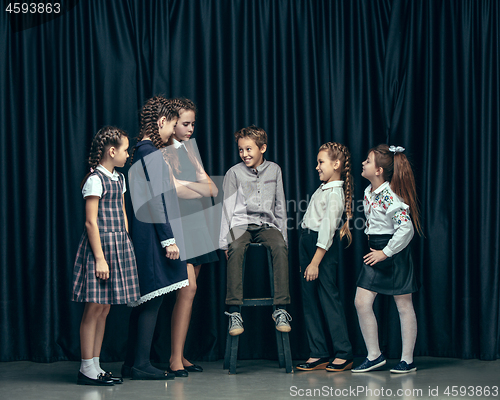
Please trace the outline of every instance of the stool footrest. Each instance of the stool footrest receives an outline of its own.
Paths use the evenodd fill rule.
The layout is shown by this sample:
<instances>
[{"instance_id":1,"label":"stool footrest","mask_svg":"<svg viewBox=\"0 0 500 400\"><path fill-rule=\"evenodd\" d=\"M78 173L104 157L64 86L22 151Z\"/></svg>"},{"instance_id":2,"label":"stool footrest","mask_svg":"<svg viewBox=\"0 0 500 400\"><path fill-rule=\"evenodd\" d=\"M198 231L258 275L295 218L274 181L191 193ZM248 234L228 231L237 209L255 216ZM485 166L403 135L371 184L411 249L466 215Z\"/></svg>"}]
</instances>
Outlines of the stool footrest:
<instances>
[{"instance_id":1,"label":"stool footrest","mask_svg":"<svg viewBox=\"0 0 500 400\"><path fill-rule=\"evenodd\" d=\"M243 306L259 306L268 305L272 306L273 304L273 298L252 298L250 299L243 299L242 307Z\"/></svg>"}]
</instances>

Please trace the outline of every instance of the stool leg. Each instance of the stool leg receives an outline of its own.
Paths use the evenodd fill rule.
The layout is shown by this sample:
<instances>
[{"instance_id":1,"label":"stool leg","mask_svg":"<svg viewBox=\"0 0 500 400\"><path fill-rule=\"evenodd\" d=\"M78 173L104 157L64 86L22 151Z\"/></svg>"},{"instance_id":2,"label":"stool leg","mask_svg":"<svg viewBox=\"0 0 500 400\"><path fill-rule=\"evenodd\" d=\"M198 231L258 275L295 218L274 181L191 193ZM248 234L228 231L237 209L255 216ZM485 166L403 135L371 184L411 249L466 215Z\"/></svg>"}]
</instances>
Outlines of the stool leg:
<instances>
[{"instance_id":1,"label":"stool leg","mask_svg":"<svg viewBox=\"0 0 500 400\"><path fill-rule=\"evenodd\" d=\"M229 374L236 374L236 366L238 351L239 339L239 335L237 336L232 336L231 339L231 354L229 368Z\"/></svg>"},{"instance_id":2,"label":"stool leg","mask_svg":"<svg viewBox=\"0 0 500 400\"><path fill-rule=\"evenodd\" d=\"M227 332L226 345L224 360L223 369L229 369L230 360L231 356L231 339L232 337Z\"/></svg>"},{"instance_id":3,"label":"stool leg","mask_svg":"<svg viewBox=\"0 0 500 400\"><path fill-rule=\"evenodd\" d=\"M289 336L288 332L284 332L286 333L281 333L283 340L284 355L285 361L286 373L290 373L293 372L292 365L292 360L290 347Z\"/></svg>"},{"instance_id":4,"label":"stool leg","mask_svg":"<svg viewBox=\"0 0 500 400\"><path fill-rule=\"evenodd\" d=\"M282 333L275 329L276 335L277 345L279 368L281 368L285 367L285 356L283 346Z\"/></svg>"}]
</instances>

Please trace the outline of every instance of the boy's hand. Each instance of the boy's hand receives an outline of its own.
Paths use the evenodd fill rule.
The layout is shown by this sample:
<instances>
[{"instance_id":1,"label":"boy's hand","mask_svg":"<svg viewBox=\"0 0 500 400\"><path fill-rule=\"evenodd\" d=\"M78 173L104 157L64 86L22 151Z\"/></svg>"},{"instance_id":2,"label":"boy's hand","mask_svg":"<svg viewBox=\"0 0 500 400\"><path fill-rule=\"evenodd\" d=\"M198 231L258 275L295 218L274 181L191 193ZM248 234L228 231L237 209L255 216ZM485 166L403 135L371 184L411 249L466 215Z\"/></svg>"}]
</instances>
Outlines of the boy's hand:
<instances>
[{"instance_id":1,"label":"boy's hand","mask_svg":"<svg viewBox=\"0 0 500 400\"><path fill-rule=\"evenodd\" d=\"M228 259L228 250L226 250L224 251L226 258L227 261Z\"/></svg>"},{"instance_id":2,"label":"boy's hand","mask_svg":"<svg viewBox=\"0 0 500 400\"><path fill-rule=\"evenodd\" d=\"M373 266L379 262L384 261L387 257L383 251L381 250L377 250L370 248L371 252L367 254L363 257L364 263L367 265Z\"/></svg>"},{"instance_id":3,"label":"boy's hand","mask_svg":"<svg viewBox=\"0 0 500 400\"><path fill-rule=\"evenodd\" d=\"M317 279L319 274L319 266L311 263L312 264L309 264L305 271L304 276L304 277L306 280L307 281L312 281Z\"/></svg>"},{"instance_id":4,"label":"boy's hand","mask_svg":"<svg viewBox=\"0 0 500 400\"><path fill-rule=\"evenodd\" d=\"M170 259L174 260L179 258L179 249L176 244L173 244L165 247L166 251L166 257Z\"/></svg>"},{"instance_id":5,"label":"boy's hand","mask_svg":"<svg viewBox=\"0 0 500 400\"><path fill-rule=\"evenodd\" d=\"M110 277L109 267L106 261L107 260L101 259L103 260L96 260L96 271L95 273L97 278L105 280L106 280Z\"/></svg>"}]
</instances>

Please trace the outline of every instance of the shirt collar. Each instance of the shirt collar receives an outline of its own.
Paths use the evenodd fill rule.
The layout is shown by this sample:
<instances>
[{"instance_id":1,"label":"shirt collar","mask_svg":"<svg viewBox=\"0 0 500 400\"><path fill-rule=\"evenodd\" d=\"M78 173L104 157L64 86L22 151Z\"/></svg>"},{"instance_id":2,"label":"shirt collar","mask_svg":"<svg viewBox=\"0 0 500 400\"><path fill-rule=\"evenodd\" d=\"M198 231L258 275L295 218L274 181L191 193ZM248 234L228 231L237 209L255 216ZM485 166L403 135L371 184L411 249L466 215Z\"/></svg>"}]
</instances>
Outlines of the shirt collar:
<instances>
[{"instance_id":1,"label":"shirt collar","mask_svg":"<svg viewBox=\"0 0 500 400\"><path fill-rule=\"evenodd\" d=\"M175 148L175 149L179 149L180 147L184 147L184 150L185 148L187 152L187 149L184 144L184 143L181 142L176 140L177 139L173 139L173 144Z\"/></svg>"},{"instance_id":2,"label":"shirt collar","mask_svg":"<svg viewBox=\"0 0 500 400\"><path fill-rule=\"evenodd\" d=\"M262 164L261 164L255 168L251 168L252 170L253 171L258 173L263 171L267 166L268 163L266 159L263 159L263 160Z\"/></svg>"},{"instance_id":3,"label":"shirt collar","mask_svg":"<svg viewBox=\"0 0 500 400\"><path fill-rule=\"evenodd\" d=\"M326 190L332 188L338 187L342 188L344 183L345 182L340 180L338 181L334 181L322 184L321 187L322 190Z\"/></svg>"},{"instance_id":4,"label":"shirt collar","mask_svg":"<svg viewBox=\"0 0 500 400\"><path fill-rule=\"evenodd\" d=\"M380 185L377 189L373 190L373 193L371 190L372 186L371 184L367 187L367 191L372 193L373 194L378 194L380 193L390 185L391 184L387 181L384 182L384 183Z\"/></svg>"},{"instance_id":5,"label":"shirt collar","mask_svg":"<svg viewBox=\"0 0 500 400\"><path fill-rule=\"evenodd\" d=\"M115 168L114 171L112 173L100 164L96 167L96 170L98 170L108 177L114 181L117 181L119 178L119 173L118 173Z\"/></svg>"}]
</instances>

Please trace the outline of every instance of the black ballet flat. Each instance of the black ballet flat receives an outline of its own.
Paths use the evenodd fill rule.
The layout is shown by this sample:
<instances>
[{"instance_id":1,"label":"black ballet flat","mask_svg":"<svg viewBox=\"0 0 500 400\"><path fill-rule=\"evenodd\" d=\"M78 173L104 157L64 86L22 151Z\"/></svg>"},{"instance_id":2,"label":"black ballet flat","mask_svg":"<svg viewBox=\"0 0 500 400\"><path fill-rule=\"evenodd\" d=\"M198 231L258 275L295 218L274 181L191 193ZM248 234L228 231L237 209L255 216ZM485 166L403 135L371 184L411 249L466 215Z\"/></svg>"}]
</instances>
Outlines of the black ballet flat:
<instances>
[{"instance_id":1,"label":"black ballet flat","mask_svg":"<svg viewBox=\"0 0 500 400\"><path fill-rule=\"evenodd\" d=\"M174 370L170 369L172 368L168 368L167 371L175 375L175 377L188 377L188 372L186 369Z\"/></svg>"},{"instance_id":2,"label":"black ballet flat","mask_svg":"<svg viewBox=\"0 0 500 400\"><path fill-rule=\"evenodd\" d=\"M123 378L121 377L116 377L110 372L105 372L105 374L104 376L109 380L110 380L115 384L122 384L123 382Z\"/></svg>"},{"instance_id":3,"label":"black ballet flat","mask_svg":"<svg viewBox=\"0 0 500 400\"><path fill-rule=\"evenodd\" d=\"M177 376L175 375L167 372L163 372L156 374L141 370L134 367L132 367L131 370L131 376L133 380L169 380L173 379Z\"/></svg>"},{"instance_id":4,"label":"black ballet flat","mask_svg":"<svg viewBox=\"0 0 500 400\"><path fill-rule=\"evenodd\" d=\"M203 372L203 368L201 366L193 364L194 365L186 366L183 368L188 372Z\"/></svg>"},{"instance_id":5,"label":"black ballet flat","mask_svg":"<svg viewBox=\"0 0 500 400\"><path fill-rule=\"evenodd\" d=\"M305 371L318 370L325 369L329 362L329 358L321 358L315 362L311 362L307 363L307 362L300 364L296 366L296 369Z\"/></svg>"},{"instance_id":6,"label":"black ballet flat","mask_svg":"<svg viewBox=\"0 0 500 400\"><path fill-rule=\"evenodd\" d=\"M77 384L80 385L106 386L114 386L114 383L110 380L104 375L103 374L99 374L97 379L93 379L86 376L82 373L79 370L77 378Z\"/></svg>"}]
</instances>

